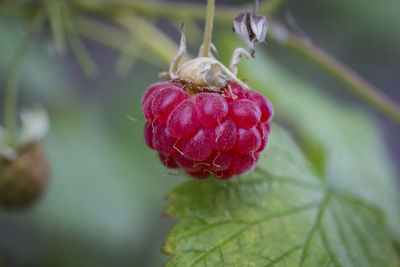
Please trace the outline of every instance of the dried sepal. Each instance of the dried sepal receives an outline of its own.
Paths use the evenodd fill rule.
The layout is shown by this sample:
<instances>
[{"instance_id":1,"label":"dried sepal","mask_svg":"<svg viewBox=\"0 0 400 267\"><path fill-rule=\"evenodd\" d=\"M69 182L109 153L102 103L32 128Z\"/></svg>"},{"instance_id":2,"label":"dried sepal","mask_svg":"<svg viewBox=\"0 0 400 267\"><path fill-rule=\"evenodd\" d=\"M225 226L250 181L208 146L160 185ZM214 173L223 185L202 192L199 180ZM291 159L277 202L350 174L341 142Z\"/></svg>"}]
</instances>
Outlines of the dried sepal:
<instances>
[{"instance_id":1,"label":"dried sepal","mask_svg":"<svg viewBox=\"0 0 400 267\"><path fill-rule=\"evenodd\" d=\"M181 27L181 36L179 49L176 55L170 65L169 72L169 78L172 79L178 79L177 72L180 60L183 58L186 53L187 47L186 42L186 38L184 34L184 24L182 24Z\"/></svg>"},{"instance_id":2,"label":"dried sepal","mask_svg":"<svg viewBox=\"0 0 400 267\"><path fill-rule=\"evenodd\" d=\"M204 89L211 91L221 91L228 83L235 82L240 84L243 88L250 89L247 85L237 78L235 74L233 73L221 63L213 57L200 57L187 61L180 67L178 67L182 58L186 52L186 39L183 30L183 25L182 27L182 31L179 50L170 65L168 73L164 72L159 74L160 77L165 77L171 80L181 82L185 84L189 84L200 91ZM216 51L215 46L211 45L212 49Z\"/></svg>"},{"instance_id":3,"label":"dried sepal","mask_svg":"<svg viewBox=\"0 0 400 267\"><path fill-rule=\"evenodd\" d=\"M227 84L235 82L239 84L244 88L249 90L249 86L236 77L237 76L216 59L207 57L200 57L189 61L184 64L178 71L179 81L192 84L200 88L207 88L214 91L221 91Z\"/></svg>"},{"instance_id":4,"label":"dried sepal","mask_svg":"<svg viewBox=\"0 0 400 267\"><path fill-rule=\"evenodd\" d=\"M250 56L248 52L245 49L241 48L237 48L233 53L231 58L229 68L234 75L237 75L238 71L237 65L242 57L246 57L248 60L250 57Z\"/></svg>"},{"instance_id":5,"label":"dried sepal","mask_svg":"<svg viewBox=\"0 0 400 267\"><path fill-rule=\"evenodd\" d=\"M179 79L188 83L192 83L199 87L208 87L209 89L217 91L226 86L226 76L221 73L220 67L220 63L216 60L212 58L206 57L198 57L185 63L178 71L178 75Z\"/></svg>"}]
</instances>

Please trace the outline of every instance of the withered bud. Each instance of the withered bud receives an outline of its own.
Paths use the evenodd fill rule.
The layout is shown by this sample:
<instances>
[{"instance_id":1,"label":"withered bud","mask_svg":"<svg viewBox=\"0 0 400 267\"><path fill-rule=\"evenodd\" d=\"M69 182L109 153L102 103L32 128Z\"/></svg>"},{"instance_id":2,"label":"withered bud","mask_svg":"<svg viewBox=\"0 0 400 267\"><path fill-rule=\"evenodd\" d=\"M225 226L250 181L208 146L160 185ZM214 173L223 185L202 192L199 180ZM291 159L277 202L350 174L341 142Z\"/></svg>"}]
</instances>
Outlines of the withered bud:
<instances>
[{"instance_id":1,"label":"withered bud","mask_svg":"<svg viewBox=\"0 0 400 267\"><path fill-rule=\"evenodd\" d=\"M34 142L19 150L15 159L9 159L0 156L0 206L6 209L11 210L22 209L27 208L36 201L41 195L49 181L49 171L44 149L39 142Z\"/></svg>"},{"instance_id":2,"label":"withered bud","mask_svg":"<svg viewBox=\"0 0 400 267\"><path fill-rule=\"evenodd\" d=\"M245 12L241 13L233 19L233 30L240 39L246 43L253 58L255 55L254 44L258 42L264 42L267 33L268 27L268 22L265 16L259 15L254 12Z\"/></svg>"}]
</instances>

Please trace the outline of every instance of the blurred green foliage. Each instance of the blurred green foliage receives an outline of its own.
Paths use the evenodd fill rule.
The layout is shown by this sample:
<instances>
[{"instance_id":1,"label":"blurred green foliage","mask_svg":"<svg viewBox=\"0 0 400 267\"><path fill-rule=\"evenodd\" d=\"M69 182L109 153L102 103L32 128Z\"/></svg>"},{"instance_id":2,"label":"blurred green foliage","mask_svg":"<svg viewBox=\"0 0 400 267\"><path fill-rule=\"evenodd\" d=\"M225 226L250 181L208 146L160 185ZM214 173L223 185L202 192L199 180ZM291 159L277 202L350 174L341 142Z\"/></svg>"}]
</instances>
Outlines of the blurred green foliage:
<instances>
[{"instance_id":1,"label":"blurred green foliage","mask_svg":"<svg viewBox=\"0 0 400 267\"><path fill-rule=\"evenodd\" d=\"M156 155L145 146L142 140L143 119L140 106L141 95L148 85L158 80L157 73L168 69L145 63L140 56L130 73L124 77L117 76L113 68L119 54L91 42L84 42L100 69L97 77L90 79L84 75L72 55L59 56L55 52L50 31L47 27L32 47L22 69L21 82L21 101L24 107L39 102L49 110L52 130L45 142L52 168L53 180L45 196L33 210L19 214L0 213L0 261L9 266L159 266L168 259L160 253L162 244L175 220L161 217L166 203L163 198L168 191L187 179L175 173L171 175L159 162ZM393 236L399 238L398 225L398 187L392 182L396 176L390 164L379 124L375 124L368 116L324 96L323 89L317 89L297 77L262 51L269 49L259 46L256 60L240 64L239 76L249 78L250 84L270 97L277 111L277 119L292 131L302 150L318 172L337 178L332 180L333 184L374 203L386 214ZM298 10L300 17L318 40L342 55L350 55L354 49L373 43L384 56L397 58L396 51L400 42L400 35L392 33L400 19L395 11L399 9L399 1L386 0L379 4L369 5L360 0L350 1L341 0L328 3L313 0L301 7L294 1L289 1L288 5L294 13ZM0 29L0 73L4 75L12 53L21 37L25 23L1 12ZM227 34L227 26L217 24L214 39L222 58L227 58L238 43L233 34ZM177 40L179 33L164 20L157 23ZM332 42L336 35L331 32L346 34L340 38L348 41ZM198 41L187 26L189 40ZM350 57L349 63L356 65L360 59ZM127 119L126 115L138 118L138 123ZM374 65L366 67L365 72L369 74ZM327 28L321 29L318 25L320 20ZM324 165L324 158L329 158L330 165ZM185 25L194 25L193 20L187 20ZM318 16L318 22L306 18ZM4 76L0 74L0 80L4 85ZM198 44L192 50L197 52ZM313 8L305 11L305 7Z\"/></svg>"}]
</instances>

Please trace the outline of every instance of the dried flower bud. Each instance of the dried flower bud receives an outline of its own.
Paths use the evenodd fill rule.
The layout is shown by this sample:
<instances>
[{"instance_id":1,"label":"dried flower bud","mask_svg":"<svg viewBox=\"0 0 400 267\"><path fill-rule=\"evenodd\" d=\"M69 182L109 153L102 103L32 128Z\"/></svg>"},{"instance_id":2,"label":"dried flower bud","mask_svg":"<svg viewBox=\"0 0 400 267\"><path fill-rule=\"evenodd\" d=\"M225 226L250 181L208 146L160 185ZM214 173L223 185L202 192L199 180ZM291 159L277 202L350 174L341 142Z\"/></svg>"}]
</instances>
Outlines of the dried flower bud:
<instances>
[{"instance_id":1,"label":"dried flower bud","mask_svg":"<svg viewBox=\"0 0 400 267\"><path fill-rule=\"evenodd\" d=\"M44 150L41 144L37 142L35 142L19 150L16 159L7 159L3 157L0 157L0 205L6 209L21 209L29 207L32 204L39 198L48 183L49 177L49 172L46 158Z\"/></svg>"},{"instance_id":2,"label":"dried flower bud","mask_svg":"<svg viewBox=\"0 0 400 267\"><path fill-rule=\"evenodd\" d=\"M267 33L268 27L268 22L265 16L259 15L254 12L245 12L240 14L233 19L233 30L239 38L247 44L251 54L253 58L255 53L254 48L254 44L258 42L264 42Z\"/></svg>"}]
</instances>

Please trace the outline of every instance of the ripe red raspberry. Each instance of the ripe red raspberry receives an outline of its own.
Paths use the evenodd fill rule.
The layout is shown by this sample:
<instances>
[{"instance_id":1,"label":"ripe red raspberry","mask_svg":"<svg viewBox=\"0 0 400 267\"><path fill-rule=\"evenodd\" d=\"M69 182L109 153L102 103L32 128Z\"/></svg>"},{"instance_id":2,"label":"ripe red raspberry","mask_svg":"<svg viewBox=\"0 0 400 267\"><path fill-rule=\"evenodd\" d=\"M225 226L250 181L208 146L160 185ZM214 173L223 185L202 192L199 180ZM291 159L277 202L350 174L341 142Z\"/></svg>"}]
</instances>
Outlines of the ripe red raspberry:
<instances>
[{"instance_id":1,"label":"ripe red raspberry","mask_svg":"<svg viewBox=\"0 0 400 267\"><path fill-rule=\"evenodd\" d=\"M267 146L271 120L273 115L273 108L269 101L262 95L256 92L243 89L239 84L234 83L227 86L220 92L200 92L196 94L186 92L183 84L175 82L163 82L151 85L146 91L142 99L142 107L145 116L148 120L144 130L144 138L147 145L151 148L158 151L161 162L168 168L182 168L188 174L197 179L204 179L210 176L223 180L253 170L259 158L259 153L263 151Z\"/></svg>"}]
</instances>

